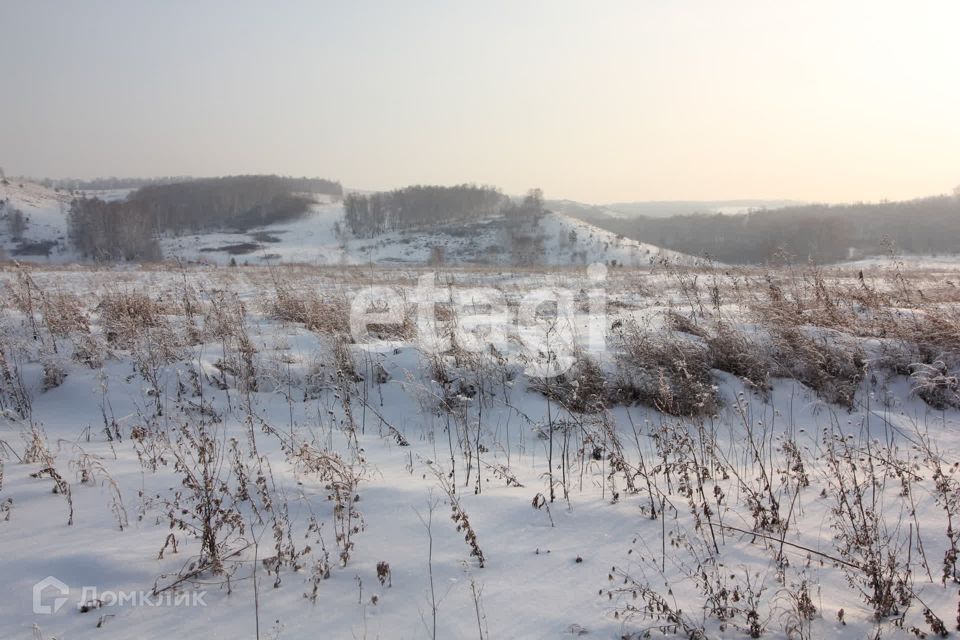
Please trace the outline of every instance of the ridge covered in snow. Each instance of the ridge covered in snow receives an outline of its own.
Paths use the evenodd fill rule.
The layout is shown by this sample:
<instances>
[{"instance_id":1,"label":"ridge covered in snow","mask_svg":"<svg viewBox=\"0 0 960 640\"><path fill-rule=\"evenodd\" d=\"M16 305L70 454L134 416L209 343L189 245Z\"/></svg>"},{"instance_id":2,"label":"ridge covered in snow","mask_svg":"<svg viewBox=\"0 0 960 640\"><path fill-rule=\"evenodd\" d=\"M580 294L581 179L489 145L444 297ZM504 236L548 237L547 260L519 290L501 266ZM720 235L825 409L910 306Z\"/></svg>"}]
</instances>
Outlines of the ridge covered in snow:
<instances>
[{"instance_id":1,"label":"ridge covered in snow","mask_svg":"<svg viewBox=\"0 0 960 640\"><path fill-rule=\"evenodd\" d=\"M371 238L355 238L346 228L342 203L321 199L301 219L238 231L212 231L160 236L160 246L165 259L223 265L234 264L302 263L316 265L395 264L535 264L543 266L583 265L599 262L613 266L647 266L662 258L680 262L694 262L688 256L616 235L559 211L545 214L534 225L524 231L524 245L519 247L502 216L388 233ZM1 216L19 208L25 216L26 228L21 238L15 240L5 223L0 226L0 248L7 256L23 261L66 263L83 261L68 241L67 216L74 194L28 182L10 181L0 186L0 201L5 202ZM83 193L87 196L110 200L126 198L129 189Z\"/></svg>"}]
</instances>

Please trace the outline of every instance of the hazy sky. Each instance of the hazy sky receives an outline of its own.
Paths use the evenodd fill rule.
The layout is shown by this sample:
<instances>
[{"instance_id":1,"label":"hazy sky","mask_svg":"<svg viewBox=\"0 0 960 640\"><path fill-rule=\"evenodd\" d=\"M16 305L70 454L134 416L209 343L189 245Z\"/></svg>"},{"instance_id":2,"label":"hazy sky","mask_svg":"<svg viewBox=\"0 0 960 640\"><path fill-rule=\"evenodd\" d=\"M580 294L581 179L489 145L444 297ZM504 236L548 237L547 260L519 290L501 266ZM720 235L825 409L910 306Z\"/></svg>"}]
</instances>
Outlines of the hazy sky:
<instances>
[{"instance_id":1,"label":"hazy sky","mask_svg":"<svg viewBox=\"0 0 960 640\"><path fill-rule=\"evenodd\" d=\"M899 199L950 191L960 178L960 2L690 1L567 2L556 0L335 2L66 2L0 0L0 163L9 173L50 176L217 175L262 172L331 177L355 188L384 189L415 183L489 182L513 194L540 185L548 196L596 202L654 199L788 198L828 201Z\"/></svg>"}]
</instances>

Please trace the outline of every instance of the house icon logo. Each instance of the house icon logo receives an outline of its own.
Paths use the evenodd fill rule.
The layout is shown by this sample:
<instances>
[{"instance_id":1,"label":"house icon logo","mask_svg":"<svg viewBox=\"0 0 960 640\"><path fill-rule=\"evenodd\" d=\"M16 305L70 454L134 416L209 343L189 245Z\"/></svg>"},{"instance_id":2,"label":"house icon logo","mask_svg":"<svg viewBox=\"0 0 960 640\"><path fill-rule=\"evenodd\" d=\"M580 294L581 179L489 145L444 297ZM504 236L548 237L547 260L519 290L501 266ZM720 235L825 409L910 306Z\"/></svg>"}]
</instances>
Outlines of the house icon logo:
<instances>
[{"instance_id":1,"label":"house icon logo","mask_svg":"<svg viewBox=\"0 0 960 640\"><path fill-rule=\"evenodd\" d=\"M60 580L52 576L48 576L33 586L33 613L40 615L47 615L55 613L60 610L67 601L70 590L68 586ZM45 592L55 594L52 605L43 603Z\"/></svg>"}]
</instances>

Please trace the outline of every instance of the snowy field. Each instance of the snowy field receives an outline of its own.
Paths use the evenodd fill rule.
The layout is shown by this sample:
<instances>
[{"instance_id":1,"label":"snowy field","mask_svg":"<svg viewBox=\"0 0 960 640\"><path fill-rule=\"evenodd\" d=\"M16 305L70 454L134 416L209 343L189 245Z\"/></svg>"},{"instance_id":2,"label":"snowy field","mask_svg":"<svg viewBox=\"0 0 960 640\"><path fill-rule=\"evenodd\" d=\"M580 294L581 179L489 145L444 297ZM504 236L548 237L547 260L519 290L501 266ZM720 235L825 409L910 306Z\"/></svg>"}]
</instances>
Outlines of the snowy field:
<instances>
[{"instance_id":1,"label":"snowy field","mask_svg":"<svg viewBox=\"0 0 960 640\"><path fill-rule=\"evenodd\" d=\"M956 629L958 614L960 339L956 265L876 262L848 270L733 270L663 264L641 269L554 269L274 266L98 269L82 267L4 267L0 346L0 635L4 638L353 638L930 637ZM470 303L479 287L495 292L507 318L503 340L468 349L470 316L494 309ZM439 351L424 344L416 284L425 276L441 294L434 310L437 335L454 338ZM400 300L400 323L375 322L364 333L351 326L352 310L383 312L383 288L356 307L371 286L386 288ZM528 321L513 321L533 291L546 286L570 293L572 312L546 304ZM540 377L536 366L566 353L574 364L560 376ZM598 351L584 339L599 317L606 344ZM538 328L572 342L530 342L525 331Z\"/></svg>"}]
</instances>

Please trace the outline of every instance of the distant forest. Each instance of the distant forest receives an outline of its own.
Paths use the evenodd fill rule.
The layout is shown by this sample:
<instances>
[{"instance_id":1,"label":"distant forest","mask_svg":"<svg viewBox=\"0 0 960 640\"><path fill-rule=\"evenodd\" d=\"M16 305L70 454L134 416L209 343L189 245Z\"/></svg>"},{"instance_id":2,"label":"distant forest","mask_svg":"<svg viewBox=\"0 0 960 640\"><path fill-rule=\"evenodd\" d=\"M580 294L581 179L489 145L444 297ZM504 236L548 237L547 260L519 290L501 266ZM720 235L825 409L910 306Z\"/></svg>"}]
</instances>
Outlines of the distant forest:
<instances>
[{"instance_id":1,"label":"distant forest","mask_svg":"<svg viewBox=\"0 0 960 640\"><path fill-rule=\"evenodd\" d=\"M900 252L916 254L954 254L960 252L960 196L939 196L902 202L841 205L806 205L759 211L740 215L698 214L656 218L652 217L616 218L600 215L584 215L584 220L621 235L692 255L705 256L730 264L755 264L788 260L813 261L823 263L841 261L852 257L885 253L894 248Z\"/></svg>"},{"instance_id":2,"label":"distant forest","mask_svg":"<svg viewBox=\"0 0 960 640\"><path fill-rule=\"evenodd\" d=\"M184 183L145 186L130 194L126 200L132 208L143 210L153 221L158 231L179 233L221 228L245 229L255 226L294 219L308 211L310 200L304 194L311 193L340 194L340 183L314 179L288 178L266 175L251 175L220 178L199 179Z\"/></svg>"},{"instance_id":3,"label":"distant forest","mask_svg":"<svg viewBox=\"0 0 960 640\"><path fill-rule=\"evenodd\" d=\"M129 189L134 189L149 185L172 184L190 181L196 179L189 176L170 176L150 178L134 177L123 178L110 176L112 177L100 177L87 180L71 178L61 178L57 179L47 178L37 179L27 178L28 180L42 185L48 188L71 191L91 191Z\"/></svg>"},{"instance_id":4,"label":"distant forest","mask_svg":"<svg viewBox=\"0 0 960 640\"><path fill-rule=\"evenodd\" d=\"M495 188L463 184L451 187L416 185L388 192L366 195L348 194L344 200L345 223L354 235L360 237L370 237L391 231L406 229L431 224L473 219L498 214L509 199Z\"/></svg>"},{"instance_id":5,"label":"distant forest","mask_svg":"<svg viewBox=\"0 0 960 640\"><path fill-rule=\"evenodd\" d=\"M338 195L343 192L339 183L323 179L251 175L201 179L172 184L154 184L142 187L129 195L126 200L109 202L96 198L79 198L74 200L68 215L69 237L76 248L86 256L101 260L130 259L152 260L161 258L156 235L160 233L186 233L212 229L246 229L256 226L295 219L307 213L311 200L307 194L316 193Z\"/></svg>"},{"instance_id":6,"label":"distant forest","mask_svg":"<svg viewBox=\"0 0 960 640\"><path fill-rule=\"evenodd\" d=\"M367 195L349 194L344 198L345 222L349 230L357 237L373 237L387 232L425 227L429 225L473 221L483 217L507 215L521 216L525 214L538 215L543 214L543 195L539 189L532 189L519 204L493 187L464 184L450 187L416 185L388 192Z\"/></svg>"},{"instance_id":7,"label":"distant forest","mask_svg":"<svg viewBox=\"0 0 960 640\"><path fill-rule=\"evenodd\" d=\"M189 176L169 176L149 178L137 177L100 177L87 180L71 178L21 178L24 180L40 184L48 188L59 189L70 191L94 191L128 189L137 189L148 186L167 185L198 181L216 180L218 178L197 178ZM293 191L334 195L338 196L342 195L342 188L341 183L321 178L295 177L283 177Z\"/></svg>"}]
</instances>

